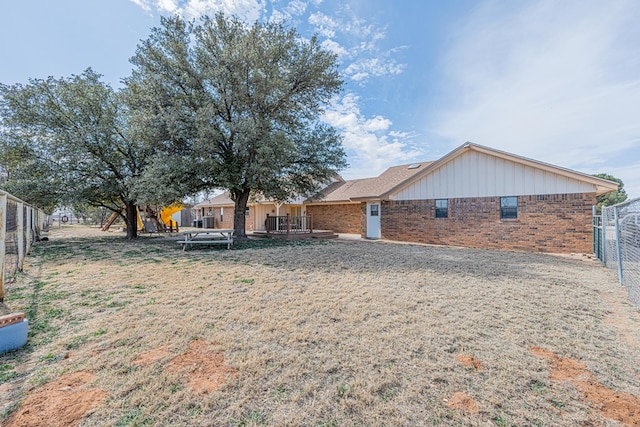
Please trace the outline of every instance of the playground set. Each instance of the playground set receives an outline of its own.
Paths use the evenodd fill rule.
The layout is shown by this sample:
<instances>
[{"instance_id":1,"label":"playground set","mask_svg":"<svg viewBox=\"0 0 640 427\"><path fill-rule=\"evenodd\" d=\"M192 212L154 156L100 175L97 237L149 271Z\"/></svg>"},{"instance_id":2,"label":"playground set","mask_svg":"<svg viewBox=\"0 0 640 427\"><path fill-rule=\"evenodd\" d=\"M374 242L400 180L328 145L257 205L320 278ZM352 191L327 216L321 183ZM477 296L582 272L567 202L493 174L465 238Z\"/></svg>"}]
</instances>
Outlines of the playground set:
<instances>
[{"instance_id":1,"label":"playground set","mask_svg":"<svg viewBox=\"0 0 640 427\"><path fill-rule=\"evenodd\" d=\"M138 232L146 233L179 232L178 222L172 219L172 215L181 211L184 207L180 204L178 204L158 209L154 209L148 205L141 210L139 206L137 212L137 222ZM113 212L109 217L102 227L102 231L108 231L113 224L117 222L118 219L122 219L124 214L125 209L123 208L118 212Z\"/></svg>"}]
</instances>

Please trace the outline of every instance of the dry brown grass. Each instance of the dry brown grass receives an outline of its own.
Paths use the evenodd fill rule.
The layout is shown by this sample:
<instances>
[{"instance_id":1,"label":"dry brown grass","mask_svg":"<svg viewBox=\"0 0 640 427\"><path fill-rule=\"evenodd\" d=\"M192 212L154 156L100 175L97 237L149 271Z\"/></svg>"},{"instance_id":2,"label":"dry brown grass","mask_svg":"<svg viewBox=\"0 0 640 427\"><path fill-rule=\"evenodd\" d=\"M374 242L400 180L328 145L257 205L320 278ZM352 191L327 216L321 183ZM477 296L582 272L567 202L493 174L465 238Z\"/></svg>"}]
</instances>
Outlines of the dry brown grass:
<instances>
[{"instance_id":1,"label":"dry brown grass","mask_svg":"<svg viewBox=\"0 0 640 427\"><path fill-rule=\"evenodd\" d=\"M602 407L603 401L576 381L551 376L557 360L573 360L582 365L592 381L624 397L640 396L640 319L611 271L586 258L359 241L300 242L230 250L216 247L182 251L175 242L156 236L129 243L116 233L103 233L78 227L65 227L51 231L50 241L39 244L29 258L26 272L6 288L9 306L27 313L31 326L28 348L0 357L0 417L18 412L18 404L66 373L91 372L96 379L85 387L105 391L108 396L79 425L156 425L160 426L255 425L327 426L356 425L466 425L531 426L618 425ZM193 373L204 373L208 382L199 388L193 383ZM559 358L537 356L530 348L544 349ZM203 355L201 364L194 357L196 350Z\"/></svg>"}]
</instances>

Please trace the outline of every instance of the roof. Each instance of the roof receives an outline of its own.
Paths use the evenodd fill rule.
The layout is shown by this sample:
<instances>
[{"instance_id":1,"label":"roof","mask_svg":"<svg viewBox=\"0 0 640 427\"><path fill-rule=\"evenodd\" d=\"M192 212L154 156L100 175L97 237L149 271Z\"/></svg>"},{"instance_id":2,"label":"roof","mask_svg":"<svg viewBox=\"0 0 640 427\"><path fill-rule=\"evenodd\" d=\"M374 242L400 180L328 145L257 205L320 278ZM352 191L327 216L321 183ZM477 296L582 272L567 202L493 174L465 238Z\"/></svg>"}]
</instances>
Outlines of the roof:
<instances>
[{"instance_id":1,"label":"roof","mask_svg":"<svg viewBox=\"0 0 640 427\"><path fill-rule=\"evenodd\" d=\"M481 145L469 142L466 143L457 148L414 175L382 194L382 198L387 198L390 194L398 192L424 177L436 169L469 151L475 151L491 155L500 158L547 171L563 176L592 184L596 187L596 194L597 196L618 190L618 183L589 175L584 173L534 160Z\"/></svg>"},{"instance_id":2,"label":"roof","mask_svg":"<svg viewBox=\"0 0 640 427\"><path fill-rule=\"evenodd\" d=\"M599 178L583 173L523 157L470 142L467 142L436 161L432 162L421 162L409 165L402 165L390 167L378 177L352 180L332 183L319 193L319 196L308 200L307 203L346 203L366 200L387 199L392 194L397 193L448 162L471 150L480 152L535 168L544 170L594 185L596 189L596 194L601 195L618 189L618 183Z\"/></svg>"},{"instance_id":3,"label":"roof","mask_svg":"<svg viewBox=\"0 0 640 427\"><path fill-rule=\"evenodd\" d=\"M228 192L224 192L224 193L199 203L194 206L195 209L206 207L220 207L235 206L235 202L230 198ZM263 204L276 204L276 202L271 200L263 199L256 201L249 201L248 205ZM299 197L292 200L287 201L286 204L302 204L305 198Z\"/></svg>"},{"instance_id":4,"label":"roof","mask_svg":"<svg viewBox=\"0 0 640 427\"><path fill-rule=\"evenodd\" d=\"M410 178L414 176L429 166L433 162L416 162L414 163L390 167L377 177L335 182L331 184L324 189L314 198L307 200L307 204L316 202L325 203L351 202L360 199L373 199L378 198L383 194Z\"/></svg>"},{"instance_id":5,"label":"roof","mask_svg":"<svg viewBox=\"0 0 640 427\"><path fill-rule=\"evenodd\" d=\"M317 196L306 200L305 204L322 203L353 203L365 200L371 200L388 199L390 195L399 192L443 165L471 150L487 154L546 171L591 184L595 186L597 195L601 195L618 189L618 183L602 179L583 173L523 157L470 142L467 142L436 161L418 162L390 167L377 177L357 179L344 181L340 177L319 192ZM195 208L218 206L233 206L234 202L229 197L227 192L213 198L197 204ZM301 204L303 200L299 199L288 203ZM265 199L262 203L275 203Z\"/></svg>"},{"instance_id":6,"label":"roof","mask_svg":"<svg viewBox=\"0 0 640 427\"><path fill-rule=\"evenodd\" d=\"M206 200L195 205L194 208L212 207L219 206L235 206L235 203L230 198L227 192L225 192L212 198Z\"/></svg>"}]
</instances>

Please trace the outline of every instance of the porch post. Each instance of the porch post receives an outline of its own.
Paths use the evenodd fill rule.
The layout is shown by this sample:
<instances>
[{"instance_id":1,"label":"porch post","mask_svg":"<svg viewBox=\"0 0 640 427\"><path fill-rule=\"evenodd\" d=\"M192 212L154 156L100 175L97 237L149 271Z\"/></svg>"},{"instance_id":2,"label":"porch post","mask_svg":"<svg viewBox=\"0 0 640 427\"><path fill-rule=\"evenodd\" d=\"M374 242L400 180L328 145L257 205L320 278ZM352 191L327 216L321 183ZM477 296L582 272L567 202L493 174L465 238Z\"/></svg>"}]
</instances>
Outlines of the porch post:
<instances>
[{"instance_id":1,"label":"porch post","mask_svg":"<svg viewBox=\"0 0 640 427\"><path fill-rule=\"evenodd\" d=\"M286 215L286 234L289 235L290 231L290 215L288 212Z\"/></svg>"}]
</instances>

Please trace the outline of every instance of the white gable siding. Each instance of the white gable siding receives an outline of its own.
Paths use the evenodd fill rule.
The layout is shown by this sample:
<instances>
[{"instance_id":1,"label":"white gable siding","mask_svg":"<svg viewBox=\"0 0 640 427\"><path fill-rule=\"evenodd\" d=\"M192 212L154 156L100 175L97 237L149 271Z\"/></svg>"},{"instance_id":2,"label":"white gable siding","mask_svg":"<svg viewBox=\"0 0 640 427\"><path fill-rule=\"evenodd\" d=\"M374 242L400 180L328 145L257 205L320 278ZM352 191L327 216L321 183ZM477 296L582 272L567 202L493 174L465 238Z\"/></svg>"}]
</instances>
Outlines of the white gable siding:
<instances>
[{"instance_id":1,"label":"white gable siding","mask_svg":"<svg viewBox=\"0 0 640 427\"><path fill-rule=\"evenodd\" d=\"M588 193L597 191L594 185L548 171L475 151L469 151L444 164L416 182L399 192L390 196L390 200L418 200L427 199L481 197L550 194Z\"/></svg>"}]
</instances>

